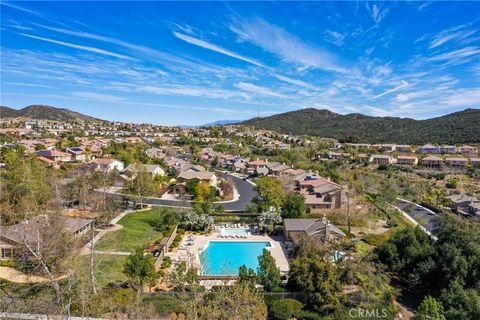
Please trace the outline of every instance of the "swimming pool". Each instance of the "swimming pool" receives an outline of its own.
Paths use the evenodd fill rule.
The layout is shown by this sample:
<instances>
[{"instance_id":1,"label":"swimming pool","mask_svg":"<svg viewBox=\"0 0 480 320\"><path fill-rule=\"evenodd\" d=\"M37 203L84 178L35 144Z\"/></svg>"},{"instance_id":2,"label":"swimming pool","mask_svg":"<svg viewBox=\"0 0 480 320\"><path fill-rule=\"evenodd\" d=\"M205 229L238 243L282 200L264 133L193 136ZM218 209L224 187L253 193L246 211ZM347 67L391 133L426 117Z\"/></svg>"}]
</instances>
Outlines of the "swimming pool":
<instances>
[{"instance_id":1,"label":"swimming pool","mask_svg":"<svg viewBox=\"0 0 480 320\"><path fill-rule=\"evenodd\" d=\"M249 234L247 230L248 229L242 228L236 228L232 229L226 228L228 229L222 229L221 233L224 235L233 235L248 236Z\"/></svg>"},{"instance_id":2,"label":"swimming pool","mask_svg":"<svg viewBox=\"0 0 480 320\"><path fill-rule=\"evenodd\" d=\"M262 254L263 250L271 247L271 242L255 242L251 241L249 242L239 241L235 242L231 241L210 241L208 245L199 256L203 267L203 275L237 275L240 266L244 265L255 270L256 272L258 265L258 257Z\"/></svg>"}]
</instances>

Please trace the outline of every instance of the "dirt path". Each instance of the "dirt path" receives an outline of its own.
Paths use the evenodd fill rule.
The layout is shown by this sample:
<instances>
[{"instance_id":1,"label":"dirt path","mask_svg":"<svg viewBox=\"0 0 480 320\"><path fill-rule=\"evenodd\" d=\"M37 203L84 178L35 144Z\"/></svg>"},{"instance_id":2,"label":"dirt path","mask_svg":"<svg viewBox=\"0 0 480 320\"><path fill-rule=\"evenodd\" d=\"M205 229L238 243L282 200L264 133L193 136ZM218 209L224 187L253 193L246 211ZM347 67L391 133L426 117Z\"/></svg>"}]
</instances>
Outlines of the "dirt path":
<instances>
[{"instance_id":1,"label":"dirt path","mask_svg":"<svg viewBox=\"0 0 480 320\"><path fill-rule=\"evenodd\" d=\"M50 282L50 280L46 278L38 276L33 275L29 275L10 267L0 267L0 278L2 278L11 282L20 283L45 283ZM64 278L67 276L62 276L57 278L54 280L59 280Z\"/></svg>"}]
</instances>

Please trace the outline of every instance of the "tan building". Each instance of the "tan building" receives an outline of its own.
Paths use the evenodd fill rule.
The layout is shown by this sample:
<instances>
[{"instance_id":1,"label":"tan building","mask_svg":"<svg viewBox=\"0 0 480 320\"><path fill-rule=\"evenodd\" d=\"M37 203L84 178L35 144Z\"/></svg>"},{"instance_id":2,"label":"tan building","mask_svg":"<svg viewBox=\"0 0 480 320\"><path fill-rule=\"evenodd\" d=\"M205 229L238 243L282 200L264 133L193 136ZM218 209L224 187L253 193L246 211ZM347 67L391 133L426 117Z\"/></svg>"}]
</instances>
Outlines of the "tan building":
<instances>
[{"instance_id":1,"label":"tan building","mask_svg":"<svg viewBox=\"0 0 480 320\"><path fill-rule=\"evenodd\" d=\"M411 165L413 166L418 164L418 158L415 156L411 156L401 155L396 158L396 163L400 165Z\"/></svg>"},{"instance_id":2,"label":"tan building","mask_svg":"<svg viewBox=\"0 0 480 320\"><path fill-rule=\"evenodd\" d=\"M183 184L190 180L197 180L201 182L206 182L210 184L212 186L217 186L218 180L217 176L213 172L205 171L201 171L187 170L180 172L180 173L177 178L177 183Z\"/></svg>"},{"instance_id":3,"label":"tan building","mask_svg":"<svg viewBox=\"0 0 480 320\"><path fill-rule=\"evenodd\" d=\"M453 167L466 167L468 163L468 159L466 158L452 157L450 158L446 158L446 163L452 166Z\"/></svg>"},{"instance_id":4,"label":"tan building","mask_svg":"<svg viewBox=\"0 0 480 320\"><path fill-rule=\"evenodd\" d=\"M467 154L477 154L478 152L478 148L472 146L466 145L464 145L458 148L458 149L460 153Z\"/></svg>"},{"instance_id":5,"label":"tan building","mask_svg":"<svg viewBox=\"0 0 480 320\"><path fill-rule=\"evenodd\" d=\"M25 245L36 246L40 244L39 240L44 232L41 232L55 221L60 221L73 236L80 236L84 234L93 227L94 220L90 219L63 217L65 216L40 215L28 221L26 221L10 226L0 226L0 259L12 259L21 252Z\"/></svg>"},{"instance_id":6,"label":"tan building","mask_svg":"<svg viewBox=\"0 0 480 320\"><path fill-rule=\"evenodd\" d=\"M393 157L392 159L391 155L373 155L372 158L371 162L375 164L391 164L393 161Z\"/></svg>"},{"instance_id":7,"label":"tan building","mask_svg":"<svg viewBox=\"0 0 480 320\"><path fill-rule=\"evenodd\" d=\"M346 236L344 232L334 225L329 222L326 218L321 219L284 219L284 233L285 239L295 242L302 236L306 236L311 237L318 240L322 242L340 242Z\"/></svg>"},{"instance_id":8,"label":"tan building","mask_svg":"<svg viewBox=\"0 0 480 320\"><path fill-rule=\"evenodd\" d=\"M427 157L422 159L421 162L422 165L427 167L436 168L440 167L443 163L443 159L440 158L436 156L429 156Z\"/></svg>"},{"instance_id":9,"label":"tan building","mask_svg":"<svg viewBox=\"0 0 480 320\"><path fill-rule=\"evenodd\" d=\"M472 166L476 168L480 168L480 158L470 158L471 164Z\"/></svg>"}]
</instances>

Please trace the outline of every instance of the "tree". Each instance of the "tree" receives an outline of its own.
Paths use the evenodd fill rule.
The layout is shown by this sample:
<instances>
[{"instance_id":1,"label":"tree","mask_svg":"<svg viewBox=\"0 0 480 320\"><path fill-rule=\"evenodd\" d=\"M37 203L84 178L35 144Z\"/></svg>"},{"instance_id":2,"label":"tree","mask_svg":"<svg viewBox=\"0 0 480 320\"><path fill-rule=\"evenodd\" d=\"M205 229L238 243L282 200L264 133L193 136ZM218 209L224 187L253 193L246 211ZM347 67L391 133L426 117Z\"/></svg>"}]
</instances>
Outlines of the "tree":
<instances>
[{"instance_id":1,"label":"tree","mask_svg":"<svg viewBox=\"0 0 480 320\"><path fill-rule=\"evenodd\" d=\"M136 194L140 203L143 207L143 201L146 196L152 195L154 188L154 183L151 174L144 170L138 169L136 176L132 181L130 186L130 190L135 194Z\"/></svg>"},{"instance_id":2,"label":"tree","mask_svg":"<svg viewBox=\"0 0 480 320\"><path fill-rule=\"evenodd\" d=\"M302 310L304 306L301 302L293 299L283 299L278 301L274 303L271 309L273 315L275 319L280 320L286 320L297 319L302 316Z\"/></svg>"},{"instance_id":3,"label":"tree","mask_svg":"<svg viewBox=\"0 0 480 320\"><path fill-rule=\"evenodd\" d=\"M256 186L257 196L255 200L261 209L268 210L272 207L276 209L281 208L283 201L285 197L285 191L279 180L272 177L262 177L256 180Z\"/></svg>"},{"instance_id":4,"label":"tree","mask_svg":"<svg viewBox=\"0 0 480 320\"><path fill-rule=\"evenodd\" d=\"M281 279L280 270L277 268L275 260L271 254L268 250L264 249L262 255L258 257L259 266L257 271L258 273L258 278L260 283L266 291L270 291L280 285Z\"/></svg>"},{"instance_id":5,"label":"tree","mask_svg":"<svg viewBox=\"0 0 480 320\"><path fill-rule=\"evenodd\" d=\"M206 182L201 182L196 185L195 190L195 209L198 214L210 214L212 210L213 203L215 199L216 195L216 188L212 186Z\"/></svg>"},{"instance_id":6,"label":"tree","mask_svg":"<svg viewBox=\"0 0 480 320\"><path fill-rule=\"evenodd\" d=\"M53 174L42 162L36 159L21 156L15 152L11 151L3 155L6 165L6 169L1 179L2 189L0 196L0 210L2 213L2 220L12 223L27 219L42 212L46 209L51 207L54 193L52 188Z\"/></svg>"},{"instance_id":7,"label":"tree","mask_svg":"<svg viewBox=\"0 0 480 320\"><path fill-rule=\"evenodd\" d=\"M125 263L123 268L123 272L129 280L131 285L136 291L136 309L137 319L140 311L140 297L145 285L154 286L157 282L159 278L159 274L155 271L155 259L152 255L148 254L144 255L143 250L141 249L137 249L134 254L129 255Z\"/></svg>"},{"instance_id":8,"label":"tree","mask_svg":"<svg viewBox=\"0 0 480 320\"><path fill-rule=\"evenodd\" d=\"M195 196L196 188L199 182L197 179L189 179L191 180L187 180L185 184L185 189L186 193L190 195Z\"/></svg>"},{"instance_id":9,"label":"tree","mask_svg":"<svg viewBox=\"0 0 480 320\"><path fill-rule=\"evenodd\" d=\"M35 146L35 150L45 150L48 148L43 144L38 144Z\"/></svg>"},{"instance_id":10,"label":"tree","mask_svg":"<svg viewBox=\"0 0 480 320\"><path fill-rule=\"evenodd\" d=\"M436 188L432 191L435 201L435 205L438 209L439 208L441 203L442 203L442 199L444 199L446 195L446 193L445 189L440 188Z\"/></svg>"},{"instance_id":11,"label":"tree","mask_svg":"<svg viewBox=\"0 0 480 320\"><path fill-rule=\"evenodd\" d=\"M137 249L134 254L128 256L127 260L124 265L123 272L129 279L132 284L136 287L144 288L142 287L146 284L151 286L155 285L159 277L158 273L155 270L155 260L153 256L148 254L144 256L143 250Z\"/></svg>"},{"instance_id":12,"label":"tree","mask_svg":"<svg viewBox=\"0 0 480 320\"><path fill-rule=\"evenodd\" d=\"M242 320L244 319L259 320L267 318L267 307L261 293L251 286L244 284L238 284L231 286L221 286L215 287L207 297L202 311L203 319L219 320L228 319Z\"/></svg>"},{"instance_id":13,"label":"tree","mask_svg":"<svg viewBox=\"0 0 480 320\"><path fill-rule=\"evenodd\" d=\"M305 199L303 195L295 193L289 193L286 197L283 203L281 212L282 218L299 218L304 216L306 212Z\"/></svg>"},{"instance_id":14,"label":"tree","mask_svg":"<svg viewBox=\"0 0 480 320\"><path fill-rule=\"evenodd\" d=\"M300 241L299 245L295 248L294 253L295 258L291 262L288 283L288 287L295 291L305 292L308 296L309 303L307 305L311 306L315 311L325 313L338 308L342 303L344 298L342 294L340 277L335 268L327 259L329 253L314 242L316 240L304 238Z\"/></svg>"},{"instance_id":15,"label":"tree","mask_svg":"<svg viewBox=\"0 0 480 320\"><path fill-rule=\"evenodd\" d=\"M276 212L272 211L268 211L270 212L262 212L259 218L258 217L259 225L260 229L261 229L265 232L269 233L273 231L275 225L281 222L282 220L281 216Z\"/></svg>"},{"instance_id":16,"label":"tree","mask_svg":"<svg viewBox=\"0 0 480 320\"><path fill-rule=\"evenodd\" d=\"M257 275L253 269L249 268L248 268L244 265L242 265L239 269L239 283L242 284L246 284L255 287L255 285L257 281Z\"/></svg>"},{"instance_id":17,"label":"tree","mask_svg":"<svg viewBox=\"0 0 480 320\"><path fill-rule=\"evenodd\" d=\"M432 297L427 295L423 300L418 309L416 320L446 320L442 304Z\"/></svg>"},{"instance_id":18,"label":"tree","mask_svg":"<svg viewBox=\"0 0 480 320\"><path fill-rule=\"evenodd\" d=\"M177 295L178 301L186 312L187 319L192 319L197 320L200 316L200 309L204 304L204 300L203 300L205 289L200 283L198 277L198 269L191 263L187 263L187 261L181 261L178 266L170 273L166 279L166 284L176 291Z\"/></svg>"}]
</instances>

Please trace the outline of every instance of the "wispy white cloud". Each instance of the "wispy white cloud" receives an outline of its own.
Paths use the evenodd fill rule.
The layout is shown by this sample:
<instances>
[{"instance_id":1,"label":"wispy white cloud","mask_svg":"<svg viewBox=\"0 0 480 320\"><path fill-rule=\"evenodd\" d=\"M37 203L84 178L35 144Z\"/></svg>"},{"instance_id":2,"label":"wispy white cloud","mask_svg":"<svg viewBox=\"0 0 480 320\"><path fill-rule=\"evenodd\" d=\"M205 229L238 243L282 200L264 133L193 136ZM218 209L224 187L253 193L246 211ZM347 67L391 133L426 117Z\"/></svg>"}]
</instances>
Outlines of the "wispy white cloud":
<instances>
[{"instance_id":1,"label":"wispy white cloud","mask_svg":"<svg viewBox=\"0 0 480 320\"><path fill-rule=\"evenodd\" d=\"M450 64L459 64L464 63L471 60L466 58L471 58L479 54L480 54L480 48L473 46L463 48L435 55L426 59L427 61L434 62L439 61L443 61Z\"/></svg>"},{"instance_id":2,"label":"wispy white cloud","mask_svg":"<svg viewBox=\"0 0 480 320\"><path fill-rule=\"evenodd\" d=\"M473 35L478 31L476 30L459 30L459 27L455 27L457 28L452 28L445 30L441 32L435 36L434 37L430 43L429 48L430 49L432 49L440 46L446 43L454 40L457 41L465 39L472 35ZM463 28L463 26L460 27Z\"/></svg>"},{"instance_id":3,"label":"wispy white cloud","mask_svg":"<svg viewBox=\"0 0 480 320\"><path fill-rule=\"evenodd\" d=\"M338 46L343 46L344 44L345 34L340 33L336 31L327 30L326 32L325 41L332 43Z\"/></svg>"},{"instance_id":4,"label":"wispy white cloud","mask_svg":"<svg viewBox=\"0 0 480 320\"><path fill-rule=\"evenodd\" d=\"M383 117L392 116L392 112L383 108L366 105L365 108L370 111L369 113L374 116L378 116Z\"/></svg>"},{"instance_id":5,"label":"wispy white cloud","mask_svg":"<svg viewBox=\"0 0 480 320\"><path fill-rule=\"evenodd\" d=\"M369 10L371 15L371 17L374 23L377 24L381 22L387 15L389 11L389 9L383 9L378 5L375 2L371 7L369 2L364 3L366 4L367 10Z\"/></svg>"},{"instance_id":6,"label":"wispy white cloud","mask_svg":"<svg viewBox=\"0 0 480 320\"><path fill-rule=\"evenodd\" d=\"M20 35L31 38L60 45L63 46L72 48L85 51L91 52L107 56L109 56L121 59L130 60L135 60L134 58L102 49L93 47L80 45L56 40L42 37L29 34L21 33L19 33Z\"/></svg>"},{"instance_id":7,"label":"wispy white cloud","mask_svg":"<svg viewBox=\"0 0 480 320\"><path fill-rule=\"evenodd\" d=\"M291 78L289 77L278 74L273 75L278 79L287 83L288 83L301 87L313 89L316 89L316 87L310 84L300 80Z\"/></svg>"},{"instance_id":8,"label":"wispy white cloud","mask_svg":"<svg viewBox=\"0 0 480 320\"><path fill-rule=\"evenodd\" d=\"M244 82L240 82L240 83L235 84L235 87L250 92L261 95L266 96L281 98L288 98L288 96L279 93L272 90L268 88L259 86L249 83Z\"/></svg>"},{"instance_id":9,"label":"wispy white cloud","mask_svg":"<svg viewBox=\"0 0 480 320\"><path fill-rule=\"evenodd\" d=\"M271 53L277 56L286 62L297 64L301 69L314 68L336 72L345 72L345 69L340 65L338 56L326 50L306 43L296 36L279 27L258 18L251 20L235 20L230 26L230 30L236 33L240 40L250 42L266 51Z\"/></svg>"},{"instance_id":10,"label":"wispy white cloud","mask_svg":"<svg viewBox=\"0 0 480 320\"><path fill-rule=\"evenodd\" d=\"M376 99L389 94L395 92L408 86L409 84L407 81L401 80L401 84L397 85L397 86L382 93L373 97L372 99Z\"/></svg>"},{"instance_id":11,"label":"wispy white cloud","mask_svg":"<svg viewBox=\"0 0 480 320\"><path fill-rule=\"evenodd\" d=\"M94 101L109 102L117 102L127 100L123 97L115 96L113 95L100 93L92 92L76 91L78 92L72 92L72 95L77 97L89 99Z\"/></svg>"},{"instance_id":12,"label":"wispy white cloud","mask_svg":"<svg viewBox=\"0 0 480 320\"><path fill-rule=\"evenodd\" d=\"M449 105L450 106L458 106L467 107L471 106L480 107L480 88L475 88L473 89L465 89L458 92L450 96L446 99L445 104Z\"/></svg>"},{"instance_id":13,"label":"wispy white cloud","mask_svg":"<svg viewBox=\"0 0 480 320\"><path fill-rule=\"evenodd\" d=\"M174 31L174 36L184 41L193 45L225 55L236 59L241 60L260 67L264 67L264 65L257 61L244 56L240 55L229 50L223 48L215 44L196 38Z\"/></svg>"}]
</instances>

